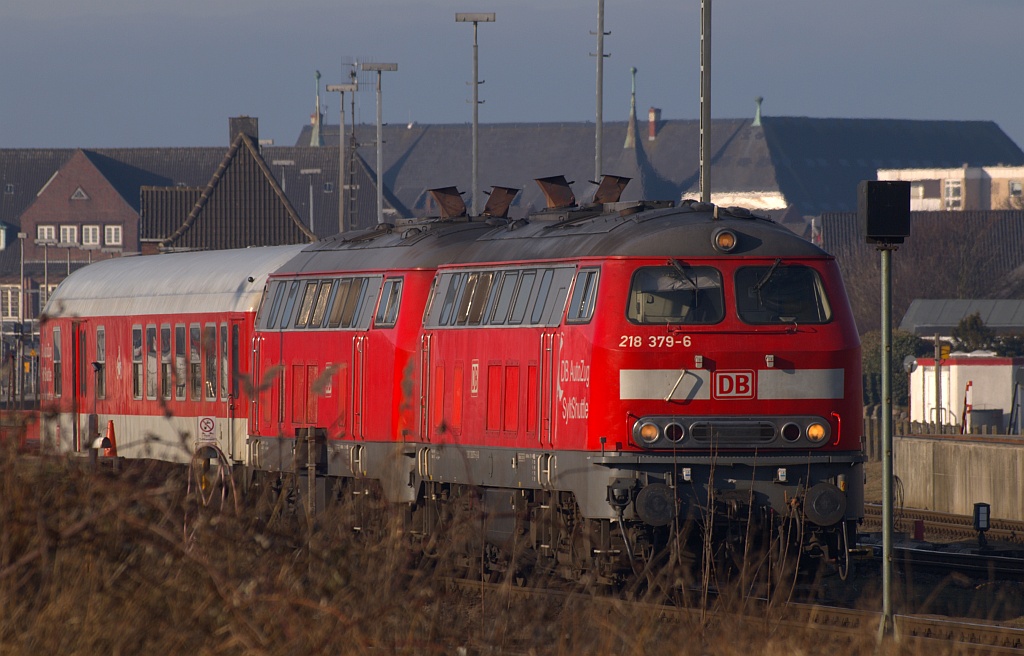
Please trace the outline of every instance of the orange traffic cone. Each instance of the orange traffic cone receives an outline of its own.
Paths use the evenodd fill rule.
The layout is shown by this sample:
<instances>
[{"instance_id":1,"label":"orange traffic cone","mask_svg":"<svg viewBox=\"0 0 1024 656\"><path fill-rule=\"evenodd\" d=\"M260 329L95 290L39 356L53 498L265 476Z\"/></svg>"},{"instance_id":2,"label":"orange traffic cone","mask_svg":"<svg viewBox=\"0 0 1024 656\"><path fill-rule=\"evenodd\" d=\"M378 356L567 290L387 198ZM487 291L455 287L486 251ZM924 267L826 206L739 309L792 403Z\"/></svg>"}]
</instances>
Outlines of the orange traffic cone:
<instances>
[{"instance_id":1,"label":"orange traffic cone","mask_svg":"<svg viewBox=\"0 0 1024 656\"><path fill-rule=\"evenodd\" d=\"M117 452L114 425L113 421L109 419L108 423L107 432L103 453L103 457L117 457Z\"/></svg>"}]
</instances>

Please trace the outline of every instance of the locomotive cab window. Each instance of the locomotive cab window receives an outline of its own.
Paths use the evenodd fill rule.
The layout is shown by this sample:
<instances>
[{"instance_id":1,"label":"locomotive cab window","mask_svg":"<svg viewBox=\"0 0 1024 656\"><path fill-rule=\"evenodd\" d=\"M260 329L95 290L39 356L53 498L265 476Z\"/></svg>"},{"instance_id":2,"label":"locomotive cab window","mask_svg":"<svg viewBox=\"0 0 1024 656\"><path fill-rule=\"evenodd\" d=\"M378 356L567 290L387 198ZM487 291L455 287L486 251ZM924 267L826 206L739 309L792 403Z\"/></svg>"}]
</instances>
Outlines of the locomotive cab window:
<instances>
[{"instance_id":1,"label":"locomotive cab window","mask_svg":"<svg viewBox=\"0 0 1024 656\"><path fill-rule=\"evenodd\" d=\"M628 318L632 323L661 325L672 324L715 324L724 318L724 308L721 273L712 267L688 266L678 262L665 266L640 268L633 275L629 297Z\"/></svg>"},{"instance_id":2,"label":"locomotive cab window","mask_svg":"<svg viewBox=\"0 0 1024 656\"><path fill-rule=\"evenodd\" d=\"M778 260L771 265L744 267L739 269L736 274L737 311L741 320L751 324L817 324L829 322L832 317L830 304L820 277L814 269L801 265L784 265Z\"/></svg>"},{"instance_id":3,"label":"locomotive cab window","mask_svg":"<svg viewBox=\"0 0 1024 656\"><path fill-rule=\"evenodd\" d=\"M380 297L377 313L374 319L374 325L377 327L389 327L395 325L400 305L402 280L400 279L391 279L384 283Z\"/></svg>"},{"instance_id":4,"label":"locomotive cab window","mask_svg":"<svg viewBox=\"0 0 1024 656\"><path fill-rule=\"evenodd\" d=\"M577 275L567 315L567 323L584 323L589 322L593 315L599 274L599 269L582 269Z\"/></svg>"}]
</instances>

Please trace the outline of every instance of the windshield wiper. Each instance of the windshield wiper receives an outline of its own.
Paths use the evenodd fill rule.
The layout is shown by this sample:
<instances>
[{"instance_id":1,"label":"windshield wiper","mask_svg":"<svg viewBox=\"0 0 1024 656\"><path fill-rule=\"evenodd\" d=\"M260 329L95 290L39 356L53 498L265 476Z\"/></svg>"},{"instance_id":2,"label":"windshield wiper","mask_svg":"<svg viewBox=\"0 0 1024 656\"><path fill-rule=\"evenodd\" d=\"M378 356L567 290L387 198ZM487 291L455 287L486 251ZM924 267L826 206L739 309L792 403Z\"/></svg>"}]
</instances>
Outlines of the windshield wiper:
<instances>
[{"instance_id":1,"label":"windshield wiper","mask_svg":"<svg viewBox=\"0 0 1024 656\"><path fill-rule=\"evenodd\" d=\"M680 262L674 258L673 258L668 261L674 268L679 275L686 283L690 284L693 291L693 309L696 309L698 304L699 293L697 282L691 279L687 273L684 266Z\"/></svg>"}]
</instances>

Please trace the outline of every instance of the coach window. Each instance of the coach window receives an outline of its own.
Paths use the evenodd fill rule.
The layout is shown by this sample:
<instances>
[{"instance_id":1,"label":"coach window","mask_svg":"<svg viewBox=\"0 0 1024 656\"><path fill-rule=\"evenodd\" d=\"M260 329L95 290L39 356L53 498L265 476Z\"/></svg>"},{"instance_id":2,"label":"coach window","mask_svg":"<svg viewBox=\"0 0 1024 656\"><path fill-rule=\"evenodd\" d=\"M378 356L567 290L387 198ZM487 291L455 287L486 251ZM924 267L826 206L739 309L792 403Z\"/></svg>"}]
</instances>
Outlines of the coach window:
<instances>
[{"instance_id":1,"label":"coach window","mask_svg":"<svg viewBox=\"0 0 1024 656\"><path fill-rule=\"evenodd\" d=\"M631 284L627 317L630 322L644 325L691 324L711 324L720 322L724 316L724 306L720 271L711 267L691 267L678 262L665 266L640 268L634 273Z\"/></svg>"},{"instance_id":2,"label":"coach window","mask_svg":"<svg viewBox=\"0 0 1024 656\"><path fill-rule=\"evenodd\" d=\"M509 320L509 324L518 325L523 322L536 278L537 272L532 270L523 272L519 286L516 292Z\"/></svg>"},{"instance_id":3,"label":"coach window","mask_svg":"<svg viewBox=\"0 0 1024 656\"><path fill-rule=\"evenodd\" d=\"M489 324L502 325L507 320L511 303L518 279L518 272L514 271L505 271L498 285L498 289L489 320Z\"/></svg>"},{"instance_id":4,"label":"coach window","mask_svg":"<svg viewBox=\"0 0 1024 656\"><path fill-rule=\"evenodd\" d=\"M189 331L189 383L191 400L196 401L201 400L202 384L201 353L201 329L199 324L190 324Z\"/></svg>"},{"instance_id":5,"label":"coach window","mask_svg":"<svg viewBox=\"0 0 1024 656\"><path fill-rule=\"evenodd\" d=\"M187 368L186 364L187 362L186 355L187 351L186 334L186 327L182 324L176 324L175 329L175 400L184 400L186 392Z\"/></svg>"},{"instance_id":6,"label":"coach window","mask_svg":"<svg viewBox=\"0 0 1024 656\"><path fill-rule=\"evenodd\" d=\"M53 392L55 397L60 397L62 394L62 380L61 333L60 328L54 328L53 333Z\"/></svg>"},{"instance_id":7,"label":"coach window","mask_svg":"<svg viewBox=\"0 0 1024 656\"><path fill-rule=\"evenodd\" d=\"M87 337L86 329L84 328L77 332L79 338L78 351L78 371L80 395L84 398L88 393L88 380L89 376L88 372L89 368L88 364Z\"/></svg>"},{"instance_id":8,"label":"coach window","mask_svg":"<svg viewBox=\"0 0 1024 656\"><path fill-rule=\"evenodd\" d=\"M778 260L772 265L743 267L736 272L737 308L740 318L749 324L821 324L831 320L831 308L820 277L815 270L803 265L784 265Z\"/></svg>"},{"instance_id":9,"label":"coach window","mask_svg":"<svg viewBox=\"0 0 1024 656\"><path fill-rule=\"evenodd\" d=\"M384 283L380 297L380 301L378 305L377 313L374 319L374 325L377 327L389 327L395 325L400 305L402 281L402 279L390 279Z\"/></svg>"},{"instance_id":10,"label":"coach window","mask_svg":"<svg viewBox=\"0 0 1024 656\"><path fill-rule=\"evenodd\" d=\"M160 385L161 398L165 400L170 400L172 393L172 361L171 326L166 324L161 326L160 331L161 364Z\"/></svg>"},{"instance_id":11,"label":"coach window","mask_svg":"<svg viewBox=\"0 0 1024 656\"><path fill-rule=\"evenodd\" d=\"M96 332L96 361L95 373L96 399L106 399L106 369L105 328L102 326L98 326Z\"/></svg>"},{"instance_id":12,"label":"coach window","mask_svg":"<svg viewBox=\"0 0 1024 656\"><path fill-rule=\"evenodd\" d=\"M140 400L143 396L143 346L142 327L138 325L132 327L132 380L133 398Z\"/></svg>"},{"instance_id":13,"label":"coach window","mask_svg":"<svg viewBox=\"0 0 1024 656\"><path fill-rule=\"evenodd\" d=\"M599 276L599 269L581 269L577 275L567 315L567 323L585 323L590 321L593 315Z\"/></svg>"},{"instance_id":14,"label":"coach window","mask_svg":"<svg viewBox=\"0 0 1024 656\"><path fill-rule=\"evenodd\" d=\"M155 325L147 325L146 328L146 397L149 399L156 399L157 395L157 330Z\"/></svg>"},{"instance_id":15,"label":"coach window","mask_svg":"<svg viewBox=\"0 0 1024 656\"><path fill-rule=\"evenodd\" d=\"M294 325L295 328L303 328L307 325L312 314L313 306L318 286L318 281L314 280L305 282L302 298Z\"/></svg>"},{"instance_id":16,"label":"coach window","mask_svg":"<svg viewBox=\"0 0 1024 656\"><path fill-rule=\"evenodd\" d=\"M220 374L220 397L222 401L226 401L228 396L229 383L228 340L228 325L223 323L220 326L220 346L219 350Z\"/></svg>"},{"instance_id":17,"label":"coach window","mask_svg":"<svg viewBox=\"0 0 1024 656\"><path fill-rule=\"evenodd\" d=\"M204 328L202 344L205 377L204 381L205 397L207 401L212 401L216 400L217 384L217 345L216 324L206 324Z\"/></svg>"},{"instance_id":18,"label":"coach window","mask_svg":"<svg viewBox=\"0 0 1024 656\"><path fill-rule=\"evenodd\" d=\"M234 399L239 398L239 385L240 371L239 367L240 347L240 329L238 323L233 323L231 327L231 360L232 364L231 393Z\"/></svg>"}]
</instances>

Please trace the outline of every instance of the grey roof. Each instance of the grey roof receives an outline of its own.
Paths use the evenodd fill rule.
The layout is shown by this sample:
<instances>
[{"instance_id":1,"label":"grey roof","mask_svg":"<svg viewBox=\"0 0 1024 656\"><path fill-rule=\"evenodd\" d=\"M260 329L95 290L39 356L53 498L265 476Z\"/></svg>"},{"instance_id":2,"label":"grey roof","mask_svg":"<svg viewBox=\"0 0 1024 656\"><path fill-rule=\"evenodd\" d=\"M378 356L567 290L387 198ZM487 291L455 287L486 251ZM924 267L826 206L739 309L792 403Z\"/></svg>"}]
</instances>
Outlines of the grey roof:
<instances>
[{"instance_id":1,"label":"grey roof","mask_svg":"<svg viewBox=\"0 0 1024 656\"><path fill-rule=\"evenodd\" d=\"M899 329L923 336L938 334L948 336L965 317L978 313L983 323L998 334L1024 333L1024 300L958 299L915 299L911 304L899 325Z\"/></svg>"},{"instance_id":2,"label":"grey roof","mask_svg":"<svg viewBox=\"0 0 1024 656\"><path fill-rule=\"evenodd\" d=\"M758 191L779 192L805 216L828 211L857 211L856 188L861 180L876 178L877 168L957 167L964 165L1024 165L1024 152L991 121L946 121L785 117L763 117L761 126L754 126L749 119L713 119L709 134L712 151L711 187L713 192ZM532 182L534 178L560 174L575 182L576 198L583 202L592 191L586 183L594 176L594 123L481 124L479 128L480 184L523 188L515 206L541 208L544 201ZM604 122L602 154L606 160L602 172L636 178L623 194L623 200L678 199L681 194L696 195L699 181L699 121L666 119L657 123L656 139L648 140L648 123L641 119L634 148L624 148L628 122ZM470 124L384 125L384 181L404 205L418 212L427 207L426 189L453 186L470 193L472 132ZM356 125L357 141L374 144L376 126ZM338 125L322 127L325 143L337 144ZM371 166L375 166L374 148L371 144L360 150ZM303 127L298 144L308 143L310 126Z\"/></svg>"}]
</instances>

